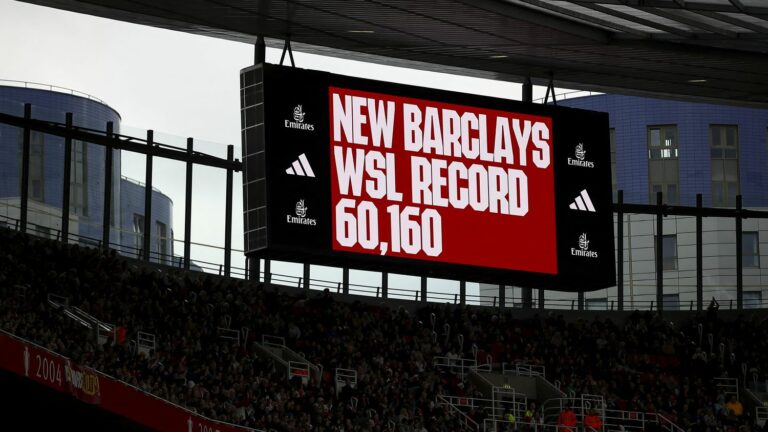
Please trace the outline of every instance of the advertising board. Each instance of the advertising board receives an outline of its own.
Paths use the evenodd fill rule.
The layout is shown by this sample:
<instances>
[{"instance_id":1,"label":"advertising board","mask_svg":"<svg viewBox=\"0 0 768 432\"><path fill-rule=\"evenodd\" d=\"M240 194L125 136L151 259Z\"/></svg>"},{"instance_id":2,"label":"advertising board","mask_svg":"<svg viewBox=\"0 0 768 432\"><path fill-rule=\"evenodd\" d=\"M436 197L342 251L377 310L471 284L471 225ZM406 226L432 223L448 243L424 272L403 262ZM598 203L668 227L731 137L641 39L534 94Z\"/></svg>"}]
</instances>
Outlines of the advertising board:
<instances>
[{"instance_id":1,"label":"advertising board","mask_svg":"<svg viewBox=\"0 0 768 432\"><path fill-rule=\"evenodd\" d=\"M258 65L241 71L243 140L245 237L246 254L260 257L366 269L576 291L602 288L615 284L608 117L602 113L421 88L272 65Z\"/></svg>"}]
</instances>

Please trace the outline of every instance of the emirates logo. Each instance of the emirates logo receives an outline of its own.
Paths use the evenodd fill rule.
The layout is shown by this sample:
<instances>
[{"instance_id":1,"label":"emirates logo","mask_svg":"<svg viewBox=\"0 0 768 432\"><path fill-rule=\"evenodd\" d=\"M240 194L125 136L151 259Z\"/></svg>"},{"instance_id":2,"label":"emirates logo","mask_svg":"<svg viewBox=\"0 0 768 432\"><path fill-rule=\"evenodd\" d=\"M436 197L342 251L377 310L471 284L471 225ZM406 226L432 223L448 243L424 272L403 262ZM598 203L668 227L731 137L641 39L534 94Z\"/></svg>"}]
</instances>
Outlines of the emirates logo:
<instances>
[{"instance_id":1,"label":"emirates logo","mask_svg":"<svg viewBox=\"0 0 768 432\"><path fill-rule=\"evenodd\" d=\"M293 113L293 118L296 122L303 123L304 121L305 114L303 110L301 103L294 108Z\"/></svg>"},{"instance_id":2,"label":"emirates logo","mask_svg":"<svg viewBox=\"0 0 768 432\"><path fill-rule=\"evenodd\" d=\"M306 217L307 212L308 208L305 205L305 201L302 199L296 203L295 210L296 217L297 216L302 218Z\"/></svg>"},{"instance_id":3,"label":"emirates logo","mask_svg":"<svg viewBox=\"0 0 768 432\"><path fill-rule=\"evenodd\" d=\"M587 239L587 235L586 233L582 233L579 237L578 245L581 250L588 250L589 246L589 240Z\"/></svg>"},{"instance_id":4,"label":"emirates logo","mask_svg":"<svg viewBox=\"0 0 768 432\"><path fill-rule=\"evenodd\" d=\"M579 161L583 161L585 158L586 150L584 150L584 146L583 143L580 143L576 146L575 151L575 156Z\"/></svg>"}]
</instances>

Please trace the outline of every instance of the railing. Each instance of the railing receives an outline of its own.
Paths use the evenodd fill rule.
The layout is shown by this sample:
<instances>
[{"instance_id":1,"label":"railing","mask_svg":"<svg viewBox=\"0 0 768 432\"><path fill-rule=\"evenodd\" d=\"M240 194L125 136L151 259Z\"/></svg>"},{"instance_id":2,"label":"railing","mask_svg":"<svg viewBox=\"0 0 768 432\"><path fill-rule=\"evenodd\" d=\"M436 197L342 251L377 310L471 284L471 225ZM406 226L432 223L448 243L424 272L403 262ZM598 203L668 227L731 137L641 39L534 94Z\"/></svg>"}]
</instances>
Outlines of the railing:
<instances>
[{"instance_id":1,"label":"railing","mask_svg":"<svg viewBox=\"0 0 768 432\"><path fill-rule=\"evenodd\" d=\"M262 345L269 347L277 348L281 350L286 348L285 339L284 337L270 335L262 335Z\"/></svg>"},{"instance_id":2,"label":"railing","mask_svg":"<svg viewBox=\"0 0 768 432\"><path fill-rule=\"evenodd\" d=\"M145 183L142 182L138 180L128 177L124 175L121 175L121 179L137 185L142 187L146 187ZM153 186L152 189L155 192L165 195L161 190Z\"/></svg>"},{"instance_id":3,"label":"railing","mask_svg":"<svg viewBox=\"0 0 768 432\"><path fill-rule=\"evenodd\" d=\"M47 302L55 308L67 308L69 303L68 297L63 296L52 293L47 293Z\"/></svg>"},{"instance_id":4,"label":"railing","mask_svg":"<svg viewBox=\"0 0 768 432\"><path fill-rule=\"evenodd\" d=\"M260 271L258 275L244 267L231 266L231 276L241 278L251 276L254 280L269 281L273 284L303 287L303 277L273 272ZM635 294L634 300L625 297L625 305L629 304L631 309L648 310L656 310L655 293L641 295ZM328 289L336 293L342 293L342 282L317 278L309 278L308 283L309 289L322 291ZM349 283L349 294L381 298L381 286ZM389 286L389 298L395 298L411 300L421 300L421 287L408 289ZM162 264L177 268L183 268L183 258L150 250L151 262ZM579 307L577 299L559 299L547 298L543 305L546 309L575 310ZM498 307L498 296L466 293L465 297L468 304ZM428 302L459 304L459 294L447 292L428 292ZM195 259L192 263L208 273L223 275L223 264ZM69 233L69 240L84 246L101 247L101 240L76 233ZM52 227L42 231L33 226L27 226L27 233L39 236L61 240L61 231ZM109 245L126 257L140 258L140 249L119 243L113 242ZM0 227L4 226L18 231L19 223L18 219L0 213ZM506 295L505 308L522 308L523 298L519 295ZM732 298L718 298L721 310L737 310L736 300ZM695 288L692 284L689 290L684 289L689 285L677 284L680 295L695 295ZM617 305L618 301L615 297L607 296L607 310L618 310ZM695 299L681 303L681 310L696 310ZM768 309L768 297L764 297L750 306ZM223 250L223 247L190 241L191 245ZM138 233L122 230L115 227L110 229L114 233L129 233L134 236ZM753 285L744 284L745 290L755 290L762 289L761 285ZM543 306L534 300L531 308L538 308ZM3 203L2 206L18 209L20 207ZM54 213L36 212L50 216L60 216ZM169 239L176 243L183 243L183 239ZM243 252L233 248L234 253ZM30 207L30 214L35 211ZM636 289L640 286L635 282Z\"/></svg>"},{"instance_id":5,"label":"railing","mask_svg":"<svg viewBox=\"0 0 768 432\"><path fill-rule=\"evenodd\" d=\"M471 418L456 405L451 402L451 397L447 397L439 394L436 399L436 404L448 407L449 412L452 416L456 417L464 429L470 431L479 432L480 430L479 424ZM465 407L470 405L461 405Z\"/></svg>"},{"instance_id":6,"label":"railing","mask_svg":"<svg viewBox=\"0 0 768 432\"><path fill-rule=\"evenodd\" d=\"M730 395L734 395L738 401L739 397L739 380L736 378L718 377L713 379L717 390L727 396Z\"/></svg>"},{"instance_id":7,"label":"railing","mask_svg":"<svg viewBox=\"0 0 768 432\"><path fill-rule=\"evenodd\" d=\"M300 378L303 384L308 384L310 377L310 364L306 362L288 361L288 379L296 377Z\"/></svg>"},{"instance_id":8,"label":"railing","mask_svg":"<svg viewBox=\"0 0 768 432\"><path fill-rule=\"evenodd\" d=\"M236 330L228 328L221 327L217 327L217 335L220 339L224 339L229 341L235 345L240 346L240 332Z\"/></svg>"},{"instance_id":9,"label":"railing","mask_svg":"<svg viewBox=\"0 0 768 432\"><path fill-rule=\"evenodd\" d=\"M507 375L527 376L534 377L538 376L539 377L545 378L545 365L536 365L519 362L512 365L505 363L502 364L502 374Z\"/></svg>"},{"instance_id":10,"label":"railing","mask_svg":"<svg viewBox=\"0 0 768 432\"><path fill-rule=\"evenodd\" d=\"M493 366L489 363L478 365L478 363L475 359L461 358L456 358L441 356L435 356L433 359L433 366L436 367L448 368L451 372L456 373L458 372L463 380L468 373L472 372L490 372Z\"/></svg>"},{"instance_id":11,"label":"railing","mask_svg":"<svg viewBox=\"0 0 768 432\"><path fill-rule=\"evenodd\" d=\"M655 418L656 422L664 431L669 432L685 432L685 430L674 423L661 414L657 413L652 413L647 415Z\"/></svg>"},{"instance_id":12,"label":"railing","mask_svg":"<svg viewBox=\"0 0 768 432\"><path fill-rule=\"evenodd\" d=\"M335 390L337 394L345 387L348 386L353 389L357 387L357 371L353 369L336 368L335 373Z\"/></svg>"},{"instance_id":13,"label":"railing","mask_svg":"<svg viewBox=\"0 0 768 432\"><path fill-rule=\"evenodd\" d=\"M755 409L755 421L759 426L763 427L768 420L768 406L757 406ZM764 401L764 404L768 402Z\"/></svg>"},{"instance_id":14,"label":"railing","mask_svg":"<svg viewBox=\"0 0 768 432\"><path fill-rule=\"evenodd\" d=\"M52 91L68 94L85 98L108 106L108 104L102 100L91 95L80 91L64 87L48 84L16 80L0 79L0 85L6 86L19 87Z\"/></svg>"},{"instance_id":15,"label":"railing","mask_svg":"<svg viewBox=\"0 0 768 432\"><path fill-rule=\"evenodd\" d=\"M606 409L601 395L583 395L579 397L554 399L546 400L542 405L542 420L545 425L556 425L559 415L566 406L571 406L579 419L583 420L589 409L595 409L603 421L603 431L623 430L628 431L645 431L649 424L657 425L662 430L669 432L685 432L682 428L661 414L632 411ZM593 403L587 403L592 400L602 405L596 408Z\"/></svg>"},{"instance_id":16,"label":"railing","mask_svg":"<svg viewBox=\"0 0 768 432\"><path fill-rule=\"evenodd\" d=\"M150 333L139 331L137 334L136 342L137 344L137 350L139 354L143 354L149 357L151 355L155 352L156 346L156 340L155 335Z\"/></svg>"},{"instance_id":17,"label":"railing","mask_svg":"<svg viewBox=\"0 0 768 432\"><path fill-rule=\"evenodd\" d=\"M264 281L268 280L272 283L290 286L302 286L302 277L273 272L260 271L257 280ZM309 286L310 290L320 290L329 289L333 292L340 293L342 289L342 282L315 278L309 278ZM360 284L350 284L349 294L381 298L380 286ZM577 299L545 299L545 307L549 309L572 310L578 309ZM490 306L498 305L497 296L477 294L466 294L467 303L472 304ZM389 287L390 298L420 299L420 288L406 289ZM181 257L158 253L151 250L152 263L163 261L171 267L183 268ZM458 304L458 293L448 293L434 292L429 294L429 302ZM193 264L199 265L205 272L223 275L221 264L194 259ZM100 247L101 240L86 236L70 233L70 240L91 247ZM137 258L140 251L136 248L118 243L110 243L111 246L126 256ZM635 300L631 303L633 309L648 310L656 310L655 300ZM47 238L60 238L60 230L50 229L44 232L38 232L34 227L28 226L27 232L34 235L41 235ZM521 308L522 297L508 295L505 308ZM0 214L0 226L4 220L6 226L18 230L18 219ZM731 298L720 299L721 310L736 310L736 300ZM231 276L243 278L248 274L248 269L232 265ZM768 308L768 296L753 306L761 308ZM695 300L686 301L685 310L696 310ZM220 249L224 248L203 243L192 242L193 245ZM610 305L618 302L613 297L609 297L609 310L618 310ZM681 294L695 294L695 291L680 290ZM748 289L757 289L759 286L744 285ZM534 301L532 307L537 309L540 305ZM655 293L645 295L649 298L655 298ZM112 228L112 232L125 232L118 229ZM174 239L178 244L184 240ZM626 299L625 304L630 302Z\"/></svg>"},{"instance_id":18,"label":"railing","mask_svg":"<svg viewBox=\"0 0 768 432\"><path fill-rule=\"evenodd\" d=\"M578 90L569 91L560 93L552 97L557 101L589 96L600 95L604 93L590 91ZM545 97L542 97L532 100L536 103L542 104L545 100Z\"/></svg>"}]
</instances>

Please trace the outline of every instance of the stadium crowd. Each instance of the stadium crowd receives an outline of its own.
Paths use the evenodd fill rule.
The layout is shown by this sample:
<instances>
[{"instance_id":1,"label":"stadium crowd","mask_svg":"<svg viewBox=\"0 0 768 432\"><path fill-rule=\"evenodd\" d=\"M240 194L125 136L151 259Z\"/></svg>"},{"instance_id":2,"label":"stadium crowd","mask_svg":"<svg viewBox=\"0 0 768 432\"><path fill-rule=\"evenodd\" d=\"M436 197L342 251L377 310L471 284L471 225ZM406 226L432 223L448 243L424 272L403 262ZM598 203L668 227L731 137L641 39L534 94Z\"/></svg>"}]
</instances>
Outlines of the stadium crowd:
<instances>
[{"instance_id":1,"label":"stadium crowd","mask_svg":"<svg viewBox=\"0 0 768 432\"><path fill-rule=\"evenodd\" d=\"M676 326L652 313L634 313L621 324L605 319L567 321L554 313L518 320L512 310L429 305L412 310L336 300L326 291L289 295L271 286L142 265L108 252L31 237L0 228L0 328L111 375L155 395L214 419L266 430L289 431L383 431L387 430L460 431L460 419L436 401L436 395L483 396L476 388L456 374L432 367L434 356L489 359L495 364L520 362L545 365L549 381L559 383L565 395L603 394L609 409L661 413L688 431L734 431L755 426L751 414L726 397L713 383L713 377L740 377L742 362L749 366L747 371L765 379L768 357L766 324L742 319L726 323L713 312ZM147 356L136 352L134 344L123 342L99 345L93 335L46 303L49 292L68 298L68 303L124 330L130 340L139 330L157 335L157 348ZM319 380L303 386L300 378L287 379L286 372L273 360L258 355L252 344L263 335L285 336L286 344L323 369ZM358 376L356 388L345 386L337 393L332 372L337 368L355 369ZM218 327L248 328L249 339L237 345L218 336ZM467 412L482 427L483 410Z\"/></svg>"}]
</instances>

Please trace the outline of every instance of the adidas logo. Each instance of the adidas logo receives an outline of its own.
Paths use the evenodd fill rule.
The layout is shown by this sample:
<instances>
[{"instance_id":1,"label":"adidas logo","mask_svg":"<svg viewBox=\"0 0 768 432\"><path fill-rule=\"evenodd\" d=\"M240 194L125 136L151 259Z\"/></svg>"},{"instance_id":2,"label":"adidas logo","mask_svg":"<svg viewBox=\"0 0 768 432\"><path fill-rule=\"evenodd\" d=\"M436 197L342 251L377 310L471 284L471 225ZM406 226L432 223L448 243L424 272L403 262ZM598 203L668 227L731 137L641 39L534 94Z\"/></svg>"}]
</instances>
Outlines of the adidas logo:
<instances>
[{"instance_id":1,"label":"adidas logo","mask_svg":"<svg viewBox=\"0 0 768 432\"><path fill-rule=\"evenodd\" d=\"M596 212L596 210L586 189L581 191L580 195L575 198L574 202L569 205L570 209L582 211Z\"/></svg>"},{"instance_id":2,"label":"adidas logo","mask_svg":"<svg viewBox=\"0 0 768 432\"><path fill-rule=\"evenodd\" d=\"M290 175L304 176L311 177L316 177L309 162L307 158L303 152L297 160L292 163L292 166L286 169L286 173Z\"/></svg>"}]
</instances>

